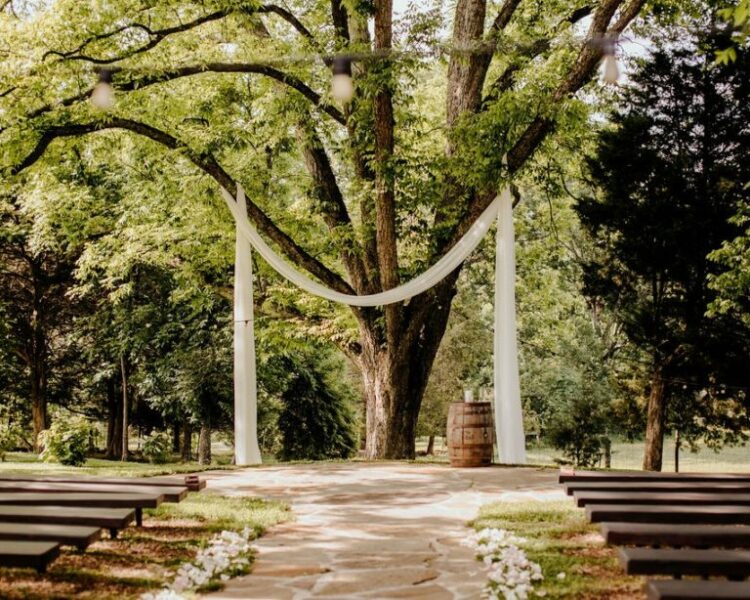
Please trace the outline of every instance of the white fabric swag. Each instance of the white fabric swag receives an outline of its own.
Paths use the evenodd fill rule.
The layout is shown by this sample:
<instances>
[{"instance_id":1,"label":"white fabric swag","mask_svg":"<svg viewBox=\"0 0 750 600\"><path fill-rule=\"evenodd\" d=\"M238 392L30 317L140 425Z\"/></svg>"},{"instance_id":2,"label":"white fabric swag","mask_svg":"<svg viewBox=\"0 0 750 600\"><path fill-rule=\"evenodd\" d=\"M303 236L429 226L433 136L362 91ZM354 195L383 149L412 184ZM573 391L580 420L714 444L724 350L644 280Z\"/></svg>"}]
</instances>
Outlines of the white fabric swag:
<instances>
[{"instance_id":1,"label":"white fabric swag","mask_svg":"<svg viewBox=\"0 0 750 600\"><path fill-rule=\"evenodd\" d=\"M281 275L302 289L316 296L351 306L380 306L407 300L433 287L464 262L482 240L496 218L498 219L495 294L494 365L496 435L499 458L502 463L525 463L525 448L518 373L515 306L515 270L514 231L512 219L512 197L508 188L498 195L467 232L442 258L425 272L403 285L377 294L359 296L342 293L329 288L298 271L268 245L247 218L245 191L238 185L237 198L222 188L222 195L235 220L238 239L237 244L235 287L235 449L237 464L253 464L261 462L257 449L256 430L257 395L256 388L254 338L252 323L252 267L247 242Z\"/></svg>"}]
</instances>

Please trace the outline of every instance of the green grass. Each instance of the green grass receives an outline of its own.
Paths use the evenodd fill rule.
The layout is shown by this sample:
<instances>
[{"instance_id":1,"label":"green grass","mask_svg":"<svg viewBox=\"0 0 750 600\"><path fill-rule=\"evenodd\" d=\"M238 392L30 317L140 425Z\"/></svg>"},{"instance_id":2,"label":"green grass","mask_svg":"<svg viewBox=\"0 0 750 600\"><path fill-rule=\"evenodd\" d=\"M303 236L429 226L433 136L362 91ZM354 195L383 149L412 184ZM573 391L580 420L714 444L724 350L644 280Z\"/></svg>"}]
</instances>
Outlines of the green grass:
<instances>
[{"instance_id":1,"label":"green grass","mask_svg":"<svg viewBox=\"0 0 750 600\"><path fill-rule=\"evenodd\" d=\"M530 559L540 564L545 578L536 590L547 598L584 599L624 598L637 597L642 585L641 579L625 576L618 564L614 550L603 545L603 541L597 534L597 528L587 522L583 511L576 508L570 500L560 501L499 502L483 506L478 517L471 525L478 530L487 527L505 529L528 540L523 546ZM559 573L565 573L564 579L557 578Z\"/></svg>"},{"instance_id":2,"label":"green grass","mask_svg":"<svg viewBox=\"0 0 750 600\"><path fill-rule=\"evenodd\" d=\"M191 493L181 504L166 504L155 510L146 511L143 528L127 528L118 540L105 539L93 545L84 553L65 550L44 575L36 575L33 571L17 569L0 569L0 597L16 600L31 598L46 600L72 597L89 600L116 598L120 600L135 599L145 592L160 588L171 579L177 568L182 564L193 560L198 549L218 532L226 529L241 530L248 526L257 538L269 527L292 518L289 509L284 503L243 496L227 497L204 491L200 493Z\"/></svg>"},{"instance_id":3,"label":"green grass","mask_svg":"<svg viewBox=\"0 0 750 600\"><path fill-rule=\"evenodd\" d=\"M699 443L696 453L682 446L679 457L680 471L689 472L750 472L750 448L746 446L726 447L717 452ZM612 445L612 468L641 470L642 465L644 445L643 441L616 441ZM544 466L557 466L563 457L560 451L544 444L529 444L527 451L527 461L529 465ZM447 449L442 438L437 438L435 445L435 456L418 456L416 461L422 463L448 462ZM665 437L663 469L666 472L674 472L674 437ZM427 438L419 438L416 445L417 452L424 452L427 445Z\"/></svg>"},{"instance_id":4,"label":"green grass","mask_svg":"<svg viewBox=\"0 0 750 600\"><path fill-rule=\"evenodd\" d=\"M36 454L28 453L7 453L5 462L0 462L0 474L76 475L85 475L105 477L111 476L140 477L199 472L218 469L231 469L235 468L226 457L210 465L200 465L194 462L183 463L179 462L169 463L160 465L143 462L108 460L95 458L89 458L83 466L79 467L66 466L61 464L41 461Z\"/></svg>"},{"instance_id":5,"label":"green grass","mask_svg":"<svg viewBox=\"0 0 750 600\"><path fill-rule=\"evenodd\" d=\"M145 515L164 521L189 519L202 523L204 528L211 531L234 530L241 530L249 526L258 538L268 527L290 519L289 507L282 503L250 497L237 497L223 496L205 491L199 494L191 494L180 504L162 504L159 508L146 510Z\"/></svg>"}]
</instances>

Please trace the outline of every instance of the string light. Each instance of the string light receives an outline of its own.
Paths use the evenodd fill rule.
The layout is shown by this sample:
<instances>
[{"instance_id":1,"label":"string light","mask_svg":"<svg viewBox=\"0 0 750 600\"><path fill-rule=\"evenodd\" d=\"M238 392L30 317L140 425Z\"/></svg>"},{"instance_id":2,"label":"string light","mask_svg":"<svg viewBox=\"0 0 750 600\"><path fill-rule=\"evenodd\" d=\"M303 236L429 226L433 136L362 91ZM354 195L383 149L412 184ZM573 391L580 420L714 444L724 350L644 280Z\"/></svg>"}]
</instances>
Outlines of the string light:
<instances>
[{"instance_id":1,"label":"string light","mask_svg":"<svg viewBox=\"0 0 750 600\"><path fill-rule=\"evenodd\" d=\"M114 90L112 86L112 71L108 69L98 69L98 81L91 95L91 103L97 108L101 110L110 110L114 107L115 99Z\"/></svg>"},{"instance_id":2,"label":"string light","mask_svg":"<svg viewBox=\"0 0 750 600\"><path fill-rule=\"evenodd\" d=\"M616 55L616 49L615 40L612 38L605 38L602 42L604 59L603 60L603 70L602 79L604 83L611 85L615 85L618 83L620 76L620 71Z\"/></svg>"},{"instance_id":3,"label":"string light","mask_svg":"<svg viewBox=\"0 0 750 600\"><path fill-rule=\"evenodd\" d=\"M344 104L348 104L352 99L354 94L354 90L352 78L352 71L351 60L347 57L340 56L333 59L332 64L332 94L335 99Z\"/></svg>"}]
</instances>

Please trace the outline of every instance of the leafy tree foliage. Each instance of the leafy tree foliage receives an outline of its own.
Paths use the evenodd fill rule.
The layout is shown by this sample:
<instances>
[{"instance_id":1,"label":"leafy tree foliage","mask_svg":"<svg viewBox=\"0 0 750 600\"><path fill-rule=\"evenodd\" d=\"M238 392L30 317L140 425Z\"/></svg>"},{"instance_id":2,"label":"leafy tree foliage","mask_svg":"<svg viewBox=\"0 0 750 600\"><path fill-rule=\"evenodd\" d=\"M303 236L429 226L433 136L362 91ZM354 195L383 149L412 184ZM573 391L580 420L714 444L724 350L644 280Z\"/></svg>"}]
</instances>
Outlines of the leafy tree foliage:
<instances>
[{"instance_id":1,"label":"leafy tree foliage","mask_svg":"<svg viewBox=\"0 0 750 600\"><path fill-rule=\"evenodd\" d=\"M274 356L265 368L274 370L279 375L277 384L282 386L280 396L283 407L278 417L278 427L281 434L281 446L279 457L283 460L316 460L350 458L357 450L356 427L351 395L348 391L332 381L332 375L340 371L332 357L325 361L309 353L305 356Z\"/></svg>"},{"instance_id":2,"label":"leafy tree foliage","mask_svg":"<svg viewBox=\"0 0 750 600\"><path fill-rule=\"evenodd\" d=\"M672 422L691 435L703 435L714 421L713 442L739 434L747 423L744 388L748 387L748 330L733 314L719 314L710 318L705 314L716 296L708 284L711 277L720 276L722 268L707 257L739 232L736 224L729 221L746 198L742 188L750 176L749 132L750 108L746 100L750 91L750 65L745 54L729 65L716 65L713 58L714 39L705 30L681 35L681 44L659 48L640 68L622 94L617 112L613 116L614 128L602 132L596 158L590 162L591 173L600 191L597 197L579 202L577 211L596 244L598 254L586 264L586 294L601 299L615 312L630 340L649 355L651 375L645 468L660 470L667 405L671 406Z\"/></svg>"}]
</instances>

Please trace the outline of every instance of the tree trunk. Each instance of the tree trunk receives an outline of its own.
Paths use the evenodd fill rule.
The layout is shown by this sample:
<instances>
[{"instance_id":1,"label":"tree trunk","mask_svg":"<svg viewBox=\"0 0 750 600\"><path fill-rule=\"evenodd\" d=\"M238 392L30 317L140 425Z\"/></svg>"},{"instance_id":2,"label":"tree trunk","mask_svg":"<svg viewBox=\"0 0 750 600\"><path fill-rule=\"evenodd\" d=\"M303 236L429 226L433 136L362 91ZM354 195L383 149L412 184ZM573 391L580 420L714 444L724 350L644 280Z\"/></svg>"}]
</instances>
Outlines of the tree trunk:
<instances>
[{"instance_id":1,"label":"tree trunk","mask_svg":"<svg viewBox=\"0 0 750 600\"><path fill-rule=\"evenodd\" d=\"M209 465L212 459L211 452L211 428L210 424L204 422L201 426L199 435L198 448L198 463L202 465Z\"/></svg>"},{"instance_id":2,"label":"tree trunk","mask_svg":"<svg viewBox=\"0 0 750 600\"><path fill-rule=\"evenodd\" d=\"M172 429L172 452L176 454L180 452L180 439L181 425L179 422L175 422Z\"/></svg>"},{"instance_id":3,"label":"tree trunk","mask_svg":"<svg viewBox=\"0 0 750 600\"><path fill-rule=\"evenodd\" d=\"M422 296L412 299L406 312L405 326L396 344L382 343L382 333L373 328L361 327L360 331L363 342L360 363L364 385L366 405L366 435L365 456L369 459L413 459L415 455L415 438L418 416L432 366L447 324L451 303L456 291L455 284L460 268L434 288L428 298ZM412 311L425 311L417 315Z\"/></svg>"},{"instance_id":4,"label":"tree trunk","mask_svg":"<svg viewBox=\"0 0 750 600\"><path fill-rule=\"evenodd\" d=\"M121 371L122 399L122 432L121 437L122 443L121 460L125 461L129 459L129 432L128 434L129 423L128 381L126 362L123 354L120 361Z\"/></svg>"},{"instance_id":5,"label":"tree trunk","mask_svg":"<svg viewBox=\"0 0 750 600\"><path fill-rule=\"evenodd\" d=\"M120 459L122 450L122 426L121 422L122 410L120 396L117 394L116 381L113 376L107 383L107 401L108 415L107 430L106 453L106 458L110 460Z\"/></svg>"},{"instance_id":6,"label":"tree trunk","mask_svg":"<svg viewBox=\"0 0 750 600\"><path fill-rule=\"evenodd\" d=\"M430 456L434 456L435 435L430 435L428 439L428 442L426 451L426 455Z\"/></svg>"},{"instance_id":7,"label":"tree trunk","mask_svg":"<svg viewBox=\"0 0 750 600\"><path fill-rule=\"evenodd\" d=\"M32 411L33 433L32 441L35 453L41 450L39 444L39 434L49 426L48 419L46 385L46 370L44 364L34 364L31 369L31 389Z\"/></svg>"},{"instance_id":8,"label":"tree trunk","mask_svg":"<svg viewBox=\"0 0 750 600\"><path fill-rule=\"evenodd\" d=\"M183 462L188 462L192 461L192 425L188 419L184 419L182 426L182 437L181 458Z\"/></svg>"},{"instance_id":9,"label":"tree trunk","mask_svg":"<svg viewBox=\"0 0 750 600\"><path fill-rule=\"evenodd\" d=\"M662 367L656 367L653 373L647 411L647 422L643 469L650 471L661 471L663 452L665 417L665 385Z\"/></svg>"}]
</instances>

